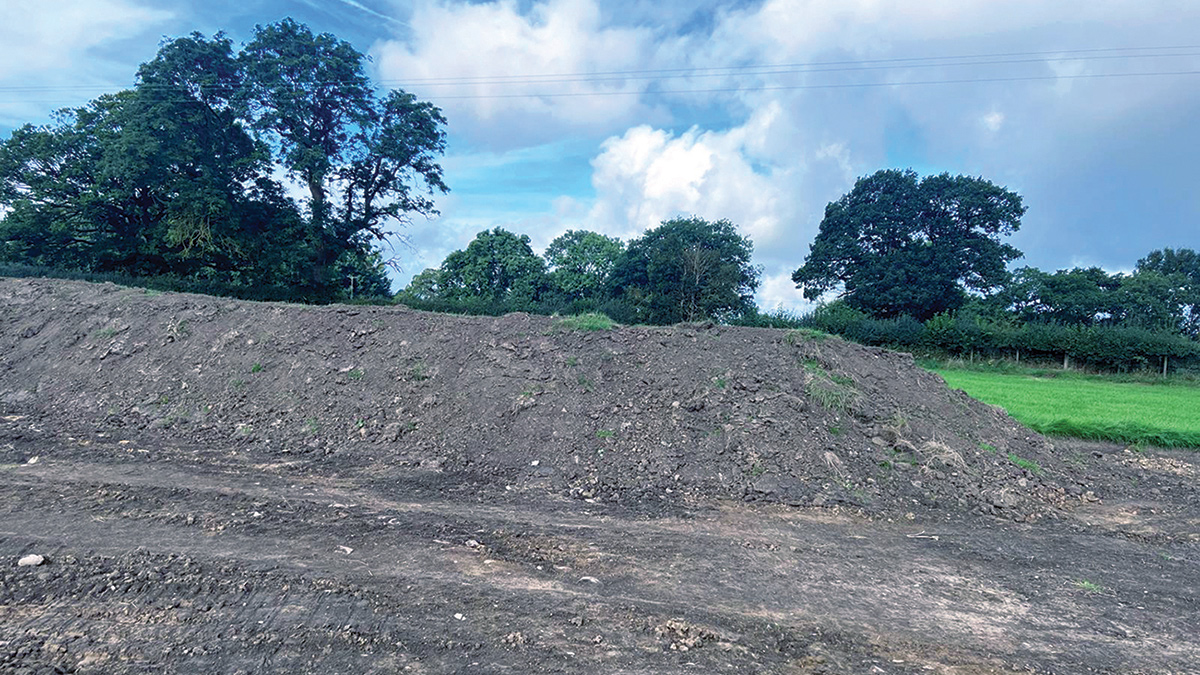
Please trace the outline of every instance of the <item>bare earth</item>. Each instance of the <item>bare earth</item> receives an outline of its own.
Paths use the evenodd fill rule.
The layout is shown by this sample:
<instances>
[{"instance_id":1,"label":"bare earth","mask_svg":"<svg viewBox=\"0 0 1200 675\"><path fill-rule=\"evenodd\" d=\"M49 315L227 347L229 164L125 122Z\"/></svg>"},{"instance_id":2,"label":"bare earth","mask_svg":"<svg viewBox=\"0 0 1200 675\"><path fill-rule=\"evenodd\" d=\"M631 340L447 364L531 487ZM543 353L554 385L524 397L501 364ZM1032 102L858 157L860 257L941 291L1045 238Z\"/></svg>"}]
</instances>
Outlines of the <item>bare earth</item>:
<instances>
[{"instance_id":1,"label":"bare earth","mask_svg":"<svg viewBox=\"0 0 1200 675\"><path fill-rule=\"evenodd\" d=\"M574 673L1200 673L1200 464L1195 455L1041 438L994 409L954 393L902 355L781 331L694 325L579 334L542 317L461 318L387 308L260 304L61 281L0 279L0 672ZM32 553L41 564L17 565Z\"/></svg>"}]
</instances>

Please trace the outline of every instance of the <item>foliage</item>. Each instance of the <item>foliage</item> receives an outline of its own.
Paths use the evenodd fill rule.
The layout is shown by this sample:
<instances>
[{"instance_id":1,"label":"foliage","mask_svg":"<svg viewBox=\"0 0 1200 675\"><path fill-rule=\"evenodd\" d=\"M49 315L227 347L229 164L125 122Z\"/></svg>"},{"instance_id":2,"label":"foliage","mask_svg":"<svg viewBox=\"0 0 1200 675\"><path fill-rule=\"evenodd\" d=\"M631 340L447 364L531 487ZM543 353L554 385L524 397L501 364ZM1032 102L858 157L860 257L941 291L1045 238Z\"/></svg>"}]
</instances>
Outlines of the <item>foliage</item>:
<instances>
[{"instance_id":1,"label":"foliage","mask_svg":"<svg viewBox=\"0 0 1200 675\"><path fill-rule=\"evenodd\" d=\"M544 254L545 261L551 270L549 281L552 290L569 299L599 298L611 272L624 251L624 244L618 239L583 230L569 230L551 242Z\"/></svg>"},{"instance_id":2,"label":"foliage","mask_svg":"<svg viewBox=\"0 0 1200 675\"><path fill-rule=\"evenodd\" d=\"M851 192L827 206L816 240L803 265L793 273L793 280L808 299L815 299L840 286L847 305L881 319L907 315L923 320L940 313L955 310L965 303L968 291L989 292L1007 281L1006 264L1022 254L998 239L1017 230L1025 210L1019 195L980 178L943 174L919 180L915 171L883 170L858 180Z\"/></svg>"},{"instance_id":3,"label":"foliage","mask_svg":"<svg viewBox=\"0 0 1200 675\"><path fill-rule=\"evenodd\" d=\"M577 331L590 332L611 330L616 327L616 323L606 315L598 313L589 313L560 319L556 324L559 328Z\"/></svg>"},{"instance_id":4,"label":"foliage","mask_svg":"<svg viewBox=\"0 0 1200 675\"><path fill-rule=\"evenodd\" d=\"M466 249L453 252L443 262L437 284L439 297L452 301L477 300L493 303L513 302L522 307L537 300L547 285L544 261L533 252L528 235L517 235L500 228L480 232Z\"/></svg>"},{"instance_id":5,"label":"foliage","mask_svg":"<svg viewBox=\"0 0 1200 675\"><path fill-rule=\"evenodd\" d=\"M633 317L617 318L624 323L668 324L707 319L730 319L754 311L753 294L759 285L760 270L751 265L752 244L749 239L738 234L733 224L726 220L711 222L693 217L665 221L630 243L609 277L608 289L611 296L625 301L632 310Z\"/></svg>"},{"instance_id":6,"label":"foliage","mask_svg":"<svg viewBox=\"0 0 1200 675\"><path fill-rule=\"evenodd\" d=\"M0 145L0 260L81 271L213 281L238 287L287 286L314 300L330 299L351 286L350 275L366 280L371 293L388 294L373 242L409 213L434 214L429 194L446 189L434 158L444 150L443 118L436 108L398 90L376 99L362 71L365 57L329 34L315 35L297 22L287 20L257 30L255 39L238 55L222 33L209 39L197 34L165 42L154 59L140 67L133 89L105 95L78 109L60 111L51 126L22 126ZM308 187L311 196L304 210L291 199L273 173L277 162Z\"/></svg>"}]
</instances>

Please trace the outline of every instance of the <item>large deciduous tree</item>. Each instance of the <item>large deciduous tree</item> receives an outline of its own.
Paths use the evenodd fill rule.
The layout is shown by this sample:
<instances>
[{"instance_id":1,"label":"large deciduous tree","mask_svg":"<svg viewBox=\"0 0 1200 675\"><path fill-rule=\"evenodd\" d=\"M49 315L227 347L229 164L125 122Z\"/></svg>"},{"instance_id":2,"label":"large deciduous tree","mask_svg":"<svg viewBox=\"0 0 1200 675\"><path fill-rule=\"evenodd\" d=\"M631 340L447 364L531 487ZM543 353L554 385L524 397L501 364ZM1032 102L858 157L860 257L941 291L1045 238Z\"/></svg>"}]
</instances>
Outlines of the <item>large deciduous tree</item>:
<instances>
[{"instance_id":1,"label":"large deciduous tree","mask_svg":"<svg viewBox=\"0 0 1200 675\"><path fill-rule=\"evenodd\" d=\"M364 56L347 43L289 20L257 29L254 40L238 54L224 34L207 39L198 34L165 42L154 59L140 67L134 88L103 96L81 108L60 112L52 126L22 126L0 145L0 205L6 213L0 224L0 258L50 266L222 280L241 285L280 285L302 289L314 299L326 298L367 278L372 292L387 288L374 243L410 214L434 215L433 195L447 190L436 158L445 150L444 119L437 108L399 90L377 96L363 72ZM308 189L305 210L296 205L274 172L279 165Z\"/></svg>"},{"instance_id":2,"label":"large deciduous tree","mask_svg":"<svg viewBox=\"0 0 1200 675\"><path fill-rule=\"evenodd\" d=\"M611 273L608 284L611 295L626 302L633 308L637 321L654 324L666 324L707 319L729 319L754 310L753 295L759 284L760 271L751 264L753 245L749 239L739 234L733 224L726 220L711 222L695 217L668 220L631 242Z\"/></svg>"},{"instance_id":3,"label":"large deciduous tree","mask_svg":"<svg viewBox=\"0 0 1200 675\"><path fill-rule=\"evenodd\" d=\"M328 33L317 34L291 19L256 28L255 37L238 56L245 82L244 96L254 128L272 142L284 167L307 188L310 219L321 236L321 262L331 262L349 249L357 236L364 234L383 240L388 220L404 218L408 214L435 215L432 194L448 191L437 158L445 150L444 118L439 109L402 91L392 91L382 98L376 97L364 72L365 57L348 43Z\"/></svg>"},{"instance_id":4,"label":"large deciduous tree","mask_svg":"<svg viewBox=\"0 0 1200 675\"><path fill-rule=\"evenodd\" d=\"M807 298L815 299L838 288L848 305L877 317L911 316L924 320L943 312L955 310L967 300L969 291L986 293L1000 287L1007 279L1006 265L1022 253L999 239L1018 230L1025 208L1019 195L981 178L943 174L921 178L912 170L883 170L858 180L850 192L828 206L809 255L791 277Z\"/></svg>"}]
</instances>

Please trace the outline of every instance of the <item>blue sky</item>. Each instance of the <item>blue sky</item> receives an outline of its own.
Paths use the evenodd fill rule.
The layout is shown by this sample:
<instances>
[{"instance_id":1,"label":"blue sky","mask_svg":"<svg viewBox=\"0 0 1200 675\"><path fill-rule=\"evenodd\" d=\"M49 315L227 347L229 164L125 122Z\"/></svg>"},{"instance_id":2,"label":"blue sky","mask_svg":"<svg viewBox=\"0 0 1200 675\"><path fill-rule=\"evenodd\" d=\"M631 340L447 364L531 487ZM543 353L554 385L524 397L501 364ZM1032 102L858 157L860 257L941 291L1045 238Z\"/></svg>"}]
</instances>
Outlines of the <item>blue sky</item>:
<instances>
[{"instance_id":1,"label":"blue sky","mask_svg":"<svg viewBox=\"0 0 1200 675\"><path fill-rule=\"evenodd\" d=\"M469 242L479 230L499 226L530 235L539 250L567 229L590 229L627 239L676 214L730 220L754 241L765 281L758 300L765 308L805 306L789 279L816 234L824 206L850 189L856 177L889 167L979 175L1021 193L1029 210L1013 242L1026 256L1015 264L1051 270L1086 264L1127 271L1147 252L1162 247L1200 248L1200 190L1196 189L1200 109L1200 4L1190 0L763 0L752 2L655 2L564 0L494 2L357 0L215 0L192 3L167 0L45 0L6 4L0 24L0 135L25 122L44 123L55 108L81 105L98 94L130 86L137 65L151 58L162 38L223 30L240 44L257 25L292 16L318 31L334 33L371 56L370 73L377 82L405 89L442 107L449 121L449 151L443 163L451 193L439 199L440 218L415 221L404 233L412 246L396 248L400 284Z\"/></svg>"}]
</instances>

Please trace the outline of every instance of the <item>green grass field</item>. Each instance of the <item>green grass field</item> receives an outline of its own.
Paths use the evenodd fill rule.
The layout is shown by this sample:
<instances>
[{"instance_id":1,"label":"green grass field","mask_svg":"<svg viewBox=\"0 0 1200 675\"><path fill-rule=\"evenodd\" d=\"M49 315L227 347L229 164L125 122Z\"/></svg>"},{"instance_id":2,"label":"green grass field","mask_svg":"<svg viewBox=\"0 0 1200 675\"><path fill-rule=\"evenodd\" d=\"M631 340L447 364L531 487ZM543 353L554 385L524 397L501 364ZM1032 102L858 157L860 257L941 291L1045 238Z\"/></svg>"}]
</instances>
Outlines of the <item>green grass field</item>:
<instances>
[{"instance_id":1,"label":"green grass field","mask_svg":"<svg viewBox=\"0 0 1200 675\"><path fill-rule=\"evenodd\" d=\"M1002 407L1023 424L1044 434L1167 447L1200 448L1200 387L1193 384L1152 384L1106 381L1096 377L1065 376L1045 377L944 368L933 368L951 387L962 390L981 401Z\"/></svg>"}]
</instances>

